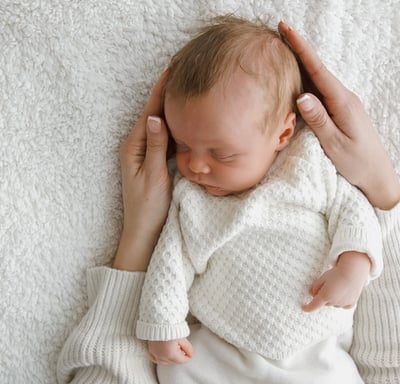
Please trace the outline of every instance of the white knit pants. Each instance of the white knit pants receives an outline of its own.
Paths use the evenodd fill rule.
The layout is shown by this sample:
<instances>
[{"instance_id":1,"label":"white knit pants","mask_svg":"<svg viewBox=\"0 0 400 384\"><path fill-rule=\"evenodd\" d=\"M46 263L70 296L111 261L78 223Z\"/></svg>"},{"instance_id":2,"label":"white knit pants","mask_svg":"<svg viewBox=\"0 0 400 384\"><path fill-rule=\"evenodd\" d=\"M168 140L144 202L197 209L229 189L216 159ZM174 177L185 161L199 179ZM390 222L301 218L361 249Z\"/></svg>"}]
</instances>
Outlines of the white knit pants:
<instances>
[{"instance_id":1,"label":"white knit pants","mask_svg":"<svg viewBox=\"0 0 400 384\"><path fill-rule=\"evenodd\" d=\"M277 361L268 359L254 353L238 349L220 338L203 326L197 324L191 327L191 334L189 338L194 348L194 356L190 362L182 365L158 366L157 371L160 384L257 384L362 384L363 382L358 373L356 366L347 352L351 341L351 332L339 338L334 337L312 346L284 360Z\"/></svg>"}]
</instances>

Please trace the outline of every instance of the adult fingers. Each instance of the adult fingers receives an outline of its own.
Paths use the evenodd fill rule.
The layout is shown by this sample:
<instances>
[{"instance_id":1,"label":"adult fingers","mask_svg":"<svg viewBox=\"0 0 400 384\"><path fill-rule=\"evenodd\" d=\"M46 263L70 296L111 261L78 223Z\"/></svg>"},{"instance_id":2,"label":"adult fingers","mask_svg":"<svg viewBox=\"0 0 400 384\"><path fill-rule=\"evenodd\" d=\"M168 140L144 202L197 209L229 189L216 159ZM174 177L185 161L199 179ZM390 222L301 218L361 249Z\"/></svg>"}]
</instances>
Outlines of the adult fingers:
<instances>
[{"instance_id":1,"label":"adult fingers","mask_svg":"<svg viewBox=\"0 0 400 384\"><path fill-rule=\"evenodd\" d=\"M165 83L168 75L168 70L164 71L159 79L155 85L141 115L133 128L130 133L127 140L133 142L141 142L146 140L146 123L148 116L157 116L161 115L163 108L163 103Z\"/></svg>"},{"instance_id":2,"label":"adult fingers","mask_svg":"<svg viewBox=\"0 0 400 384\"><path fill-rule=\"evenodd\" d=\"M136 172L140 169L143 163L146 152L147 142L146 124L148 116L153 115L159 115L162 113L164 88L165 82L167 78L167 71L165 71L160 78L154 87L143 112L125 140L121 145L120 150L120 158L122 166L122 170L126 168Z\"/></svg>"},{"instance_id":3,"label":"adult fingers","mask_svg":"<svg viewBox=\"0 0 400 384\"><path fill-rule=\"evenodd\" d=\"M307 115L303 116L310 119L313 124L312 128L317 128L321 127L330 128L329 133L334 133L335 129L338 131L335 138L342 139L341 133L348 137L352 137L360 131L357 127L361 125L358 120L368 118L358 97L341 83L324 65L314 50L303 37L283 22L278 25L281 34L291 47L294 52L298 57L302 72L306 72L312 84L311 93L315 95L322 100L329 114L325 110L320 103L313 104L313 108L307 111L304 108L300 110ZM371 123L368 121L364 124L368 127ZM357 116L357 122L355 122L355 116Z\"/></svg>"},{"instance_id":4,"label":"adult fingers","mask_svg":"<svg viewBox=\"0 0 400 384\"><path fill-rule=\"evenodd\" d=\"M314 132L317 136L326 152L330 152L328 148L335 147L343 132L339 130L328 114L325 108L318 98L311 94L303 94L297 100L297 106L300 113L306 123Z\"/></svg>"},{"instance_id":5,"label":"adult fingers","mask_svg":"<svg viewBox=\"0 0 400 384\"><path fill-rule=\"evenodd\" d=\"M326 68L314 50L306 40L286 23L281 21L278 26L279 31L289 45L300 60L304 68L315 86L324 98L328 100L330 99L337 100L341 98L342 94L345 89L341 82Z\"/></svg>"},{"instance_id":6,"label":"adult fingers","mask_svg":"<svg viewBox=\"0 0 400 384\"><path fill-rule=\"evenodd\" d=\"M145 160L145 167L148 166L152 168L153 170L162 168L166 166L166 156L168 144L168 135L166 127L164 123L160 117L150 115L147 119L147 142Z\"/></svg>"}]
</instances>

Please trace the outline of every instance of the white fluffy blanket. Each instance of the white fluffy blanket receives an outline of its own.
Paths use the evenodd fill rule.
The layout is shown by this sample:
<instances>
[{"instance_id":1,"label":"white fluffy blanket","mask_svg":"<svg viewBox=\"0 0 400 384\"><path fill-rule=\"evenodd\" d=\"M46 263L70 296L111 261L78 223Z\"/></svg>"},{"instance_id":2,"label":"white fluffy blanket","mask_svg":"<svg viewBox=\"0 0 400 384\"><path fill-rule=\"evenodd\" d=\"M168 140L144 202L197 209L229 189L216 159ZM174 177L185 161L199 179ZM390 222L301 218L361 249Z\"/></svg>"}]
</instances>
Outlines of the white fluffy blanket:
<instances>
[{"instance_id":1,"label":"white fluffy blanket","mask_svg":"<svg viewBox=\"0 0 400 384\"><path fill-rule=\"evenodd\" d=\"M113 257L119 237L122 215L118 147L140 112L152 86L171 56L189 37L189 32L216 14L233 13L251 18L260 17L275 26L280 19L288 21L309 39L332 71L361 97L396 166L400 172L400 67L399 63L400 17L398 0L305 0L301 1L275 0L84 0L2 0L0 6L0 318L0 383L55 383L55 369L58 353L68 334L86 310L86 293L85 270L91 266L105 264Z\"/></svg>"}]
</instances>

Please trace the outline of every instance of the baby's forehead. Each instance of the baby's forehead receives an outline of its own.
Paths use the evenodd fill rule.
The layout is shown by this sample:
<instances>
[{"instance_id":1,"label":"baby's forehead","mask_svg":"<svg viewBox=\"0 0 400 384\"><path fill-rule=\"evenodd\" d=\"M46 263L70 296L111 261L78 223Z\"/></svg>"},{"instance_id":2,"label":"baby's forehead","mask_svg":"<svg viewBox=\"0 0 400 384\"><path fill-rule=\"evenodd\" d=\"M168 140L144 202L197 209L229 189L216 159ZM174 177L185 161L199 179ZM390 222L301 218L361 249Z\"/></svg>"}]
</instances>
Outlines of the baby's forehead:
<instances>
[{"instance_id":1,"label":"baby's forehead","mask_svg":"<svg viewBox=\"0 0 400 384\"><path fill-rule=\"evenodd\" d=\"M236 66L234 70L225 72L227 73L223 77L219 78L207 89L197 94L191 94L187 95L185 94L171 93L167 88L165 92L164 102L167 100L177 101L181 103L186 103L198 98L213 97L219 97L223 99L228 99L240 95L242 90L251 90L251 92L262 90L264 96L265 94L274 93L269 88L265 86L263 79L265 77L265 67L262 72L261 69L258 73L255 68L251 69L240 66Z\"/></svg>"},{"instance_id":2,"label":"baby's forehead","mask_svg":"<svg viewBox=\"0 0 400 384\"><path fill-rule=\"evenodd\" d=\"M188 134L192 136L208 142L210 147L218 148L235 145L236 147L240 147L248 145L247 138L259 132L265 131L266 115L266 110L262 100L247 100L242 104L240 101L244 99L246 95L242 95L242 98L237 99L237 95L224 91L224 95L218 94L216 96L206 95L184 99L183 98L169 97L166 100L165 117L171 133L175 140L185 142ZM229 99L236 99L234 103L229 103ZM200 97L204 97L206 101L199 101Z\"/></svg>"}]
</instances>

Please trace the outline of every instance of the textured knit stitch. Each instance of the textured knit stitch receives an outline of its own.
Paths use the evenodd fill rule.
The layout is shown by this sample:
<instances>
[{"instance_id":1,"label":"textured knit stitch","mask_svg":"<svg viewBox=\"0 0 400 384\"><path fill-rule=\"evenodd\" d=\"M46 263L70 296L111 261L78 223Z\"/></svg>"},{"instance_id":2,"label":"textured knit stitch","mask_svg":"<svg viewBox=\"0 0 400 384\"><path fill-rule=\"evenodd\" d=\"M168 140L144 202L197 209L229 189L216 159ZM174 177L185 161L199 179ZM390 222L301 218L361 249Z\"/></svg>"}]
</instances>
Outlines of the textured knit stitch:
<instances>
[{"instance_id":1,"label":"textured knit stitch","mask_svg":"<svg viewBox=\"0 0 400 384\"><path fill-rule=\"evenodd\" d=\"M144 273L126 272L101 267L88 270L88 294L90 298L88 313L67 340L60 355L58 365L58 383L63 384L67 383L82 384L105 382L139 384L156 383L155 374L144 351L143 343L135 338L134 333L138 311L139 299L144 278ZM384 273L381 277L370 284L362 295L379 294L380 285L386 287L383 293L391 292L391 302L382 301L378 311L376 308L363 309L361 302L356 311L354 340L360 347L353 346L351 352L352 356L358 364L363 378L366 384L400 384L400 362L399 358L400 324L399 317L393 312L393 308L400 308L400 297L398 293L398 277L393 279ZM400 204L390 211L376 211L383 231L385 270L397 271L397 277L400 273ZM110 378L108 380L98 380L101 376ZM376 343L374 349L371 340ZM386 326L387 332L382 329ZM385 359L381 357L384 353ZM381 284L377 285L378 280Z\"/></svg>"},{"instance_id":2,"label":"textured knit stitch","mask_svg":"<svg viewBox=\"0 0 400 384\"><path fill-rule=\"evenodd\" d=\"M103 267L88 270L88 298L90 309L82 320L77 328L72 332L64 346L58 360L57 377L59 383L82 383L86 384L113 383L153 384L157 383L154 367L148 358L145 345L132 335L137 316L140 293L144 278L144 273L131 273Z\"/></svg>"},{"instance_id":3,"label":"textured knit stitch","mask_svg":"<svg viewBox=\"0 0 400 384\"><path fill-rule=\"evenodd\" d=\"M353 344L350 351L366 384L400 384L400 254L400 203L397 207L388 212L377 210L377 214L382 226L383 242L384 266L382 276L367 286L360 298L355 315Z\"/></svg>"},{"instance_id":4,"label":"textured knit stitch","mask_svg":"<svg viewBox=\"0 0 400 384\"><path fill-rule=\"evenodd\" d=\"M373 262L371 278L378 276L382 269L380 229L375 213L363 195L337 174L329 159L325 156L316 137L309 129L303 129L278 157L262 182L255 188L236 196L217 197L207 194L202 187L193 184L178 175L168 218L150 263L143 289L137 332L139 338L150 340L167 340L185 337L190 333L185 319L189 310L203 324L222 338L237 346L273 359L283 359L313 343L323 340L331 334L338 335L351 328L353 311L325 307L313 313L304 313L301 308L311 284L323 271L336 262L338 256L346 250L355 250L367 253Z\"/></svg>"}]
</instances>

